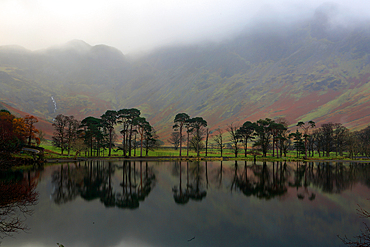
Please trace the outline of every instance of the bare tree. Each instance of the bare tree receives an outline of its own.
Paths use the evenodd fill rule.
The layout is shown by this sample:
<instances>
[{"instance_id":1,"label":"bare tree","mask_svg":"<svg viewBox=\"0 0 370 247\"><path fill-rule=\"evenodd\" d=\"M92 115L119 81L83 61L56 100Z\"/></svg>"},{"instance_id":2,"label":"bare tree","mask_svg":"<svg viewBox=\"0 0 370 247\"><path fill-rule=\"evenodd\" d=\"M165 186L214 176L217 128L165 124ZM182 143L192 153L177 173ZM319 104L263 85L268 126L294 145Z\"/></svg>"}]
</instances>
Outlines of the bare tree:
<instances>
[{"instance_id":1,"label":"bare tree","mask_svg":"<svg viewBox=\"0 0 370 247\"><path fill-rule=\"evenodd\" d=\"M238 153L238 143L240 139L240 137L238 133L239 126L233 125L233 123L229 125L228 124L227 131L229 132L230 136L230 141L232 142L232 146L234 150L235 157L237 157Z\"/></svg>"},{"instance_id":2,"label":"bare tree","mask_svg":"<svg viewBox=\"0 0 370 247\"><path fill-rule=\"evenodd\" d=\"M57 147L61 148L61 154L63 154L66 142L66 136L65 129L67 124L67 120L65 115L59 114L55 119L53 124L52 124L55 130L53 134L52 141L53 139L53 145Z\"/></svg>"},{"instance_id":3,"label":"bare tree","mask_svg":"<svg viewBox=\"0 0 370 247\"><path fill-rule=\"evenodd\" d=\"M76 141L77 139L77 133L80 123L78 120L74 119L74 117L72 116L67 116L65 117L66 121L66 127L65 131L66 131L65 135L66 139L68 154L69 156L70 154L70 152L72 143Z\"/></svg>"},{"instance_id":4,"label":"bare tree","mask_svg":"<svg viewBox=\"0 0 370 247\"><path fill-rule=\"evenodd\" d=\"M177 150L180 144L180 142L183 137L181 139L180 134L180 132L173 132L172 131L171 136L168 140L168 142L172 144L174 146L175 150Z\"/></svg>"},{"instance_id":5,"label":"bare tree","mask_svg":"<svg viewBox=\"0 0 370 247\"><path fill-rule=\"evenodd\" d=\"M0 238L3 238L5 234L5 236L10 236L14 233L27 230L29 228L25 225L24 218L28 215L32 215L33 211L31 206L35 205L38 200L38 194L35 190L37 185L35 182L27 181L26 183L22 182L17 182L6 180L4 181L0 181L0 195L1 193L0 202Z\"/></svg>"},{"instance_id":6,"label":"bare tree","mask_svg":"<svg viewBox=\"0 0 370 247\"><path fill-rule=\"evenodd\" d=\"M209 155L208 154L208 144L209 136L211 132L208 127L206 130L206 142L205 147L206 151L205 156Z\"/></svg>"},{"instance_id":7,"label":"bare tree","mask_svg":"<svg viewBox=\"0 0 370 247\"><path fill-rule=\"evenodd\" d=\"M85 154L87 150L88 152L88 147L82 138L79 138L75 140L71 143L71 148L74 152L75 150L75 159L77 159L77 157L81 152L85 151Z\"/></svg>"},{"instance_id":8,"label":"bare tree","mask_svg":"<svg viewBox=\"0 0 370 247\"><path fill-rule=\"evenodd\" d=\"M215 135L213 139L216 143L217 146L220 150L221 156L222 158L223 148L223 133L221 129L219 127L216 131L217 134Z\"/></svg>"},{"instance_id":9,"label":"bare tree","mask_svg":"<svg viewBox=\"0 0 370 247\"><path fill-rule=\"evenodd\" d=\"M365 223L364 222L365 228L365 230L362 230L360 235L359 233L359 235L355 237L355 240L348 239L346 235L344 238L342 238L338 236L342 241L345 244L352 247L369 247L370 245L370 230L369 226ZM370 212L360 207L357 211L359 217L364 218L370 218Z\"/></svg>"}]
</instances>

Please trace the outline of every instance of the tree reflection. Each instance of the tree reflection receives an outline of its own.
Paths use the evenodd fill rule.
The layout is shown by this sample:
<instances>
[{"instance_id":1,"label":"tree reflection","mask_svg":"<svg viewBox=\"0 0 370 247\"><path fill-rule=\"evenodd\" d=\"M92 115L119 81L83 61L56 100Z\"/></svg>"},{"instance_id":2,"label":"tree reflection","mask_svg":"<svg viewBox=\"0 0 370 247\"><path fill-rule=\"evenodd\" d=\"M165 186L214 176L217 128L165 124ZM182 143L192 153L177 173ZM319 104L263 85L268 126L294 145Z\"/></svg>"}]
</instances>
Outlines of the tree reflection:
<instances>
[{"instance_id":1,"label":"tree reflection","mask_svg":"<svg viewBox=\"0 0 370 247\"><path fill-rule=\"evenodd\" d=\"M197 201L201 201L206 197L207 193L205 189L203 189L203 177L205 173L206 179L206 184L208 184L208 178L207 169L207 162L204 168L199 161L196 162L192 162L189 168L189 162L186 163L186 171L187 181L185 190L182 189L182 170L181 161L179 164L179 170L180 170L178 174L179 178L179 186L174 186L172 190L174 195L174 199L176 203L180 204L184 204L188 203L189 199ZM193 180L190 184L189 180ZM190 171L190 176L189 174Z\"/></svg>"},{"instance_id":2,"label":"tree reflection","mask_svg":"<svg viewBox=\"0 0 370 247\"><path fill-rule=\"evenodd\" d=\"M296 188L298 199L302 200L307 197L311 201L315 199L316 195L311 191L313 187L318 188L326 193L340 193L352 187L356 183L360 181L366 184L370 178L370 171L369 166L362 163L350 163L346 165L340 162L319 162L315 164L314 162L305 163L297 162L294 171L294 182L289 182L290 187Z\"/></svg>"},{"instance_id":3,"label":"tree reflection","mask_svg":"<svg viewBox=\"0 0 370 247\"><path fill-rule=\"evenodd\" d=\"M136 162L133 162L132 166L130 161L123 161L123 172L122 183L119 185L122 186L122 193L116 193L117 203L116 201L116 206L121 208L125 208L134 209L139 207L139 202L144 201L151 191L155 184L155 175L152 168L149 168L147 161L145 167L145 174L144 172L143 163L144 162L140 161L139 168L139 172L136 172ZM138 175L140 180L138 185L136 181Z\"/></svg>"},{"instance_id":4,"label":"tree reflection","mask_svg":"<svg viewBox=\"0 0 370 247\"><path fill-rule=\"evenodd\" d=\"M197 162L192 162L191 166L190 166L192 178L193 178L193 182L189 184L189 192L188 192L190 199L198 201L200 201L204 198L205 198L207 194L206 190L202 189L203 183L202 184L203 179L202 176L204 172L204 167L200 165L200 161L195 161Z\"/></svg>"},{"instance_id":5,"label":"tree reflection","mask_svg":"<svg viewBox=\"0 0 370 247\"><path fill-rule=\"evenodd\" d=\"M79 195L87 201L98 199L107 207L114 207L134 209L139 207L139 202L144 200L149 194L155 184L155 175L152 168L149 167L147 161L144 169L142 161L140 161L138 170L136 166L136 162L124 161L121 167L111 162L106 165L101 161L88 161L84 166L78 165L61 165L59 169L52 174L52 182L54 189L52 196L55 203L60 204L73 200ZM122 182L118 185L114 184L113 177L117 170L122 170Z\"/></svg>"},{"instance_id":6,"label":"tree reflection","mask_svg":"<svg viewBox=\"0 0 370 247\"><path fill-rule=\"evenodd\" d=\"M219 189L222 187L223 175L225 171L224 172L223 165L223 161L220 161L220 165L218 170L217 168L215 175L215 179L217 184L217 186Z\"/></svg>"},{"instance_id":7,"label":"tree reflection","mask_svg":"<svg viewBox=\"0 0 370 247\"><path fill-rule=\"evenodd\" d=\"M299 200L315 200L318 189L326 193L339 193L352 187L355 183L360 182L368 186L370 185L370 168L367 164L353 163L299 162L290 163L278 162L249 163L245 161L236 161L231 164L223 162L197 162L172 162L172 176L176 177L177 181L172 190L174 201L178 204L187 204L190 200L201 201L207 196L208 190L214 188L218 189L227 188L233 193L241 192L248 197L254 197L267 200L283 196L289 193L294 193ZM52 184L54 188L52 197L56 204L61 204L73 200L79 196L88 201L98 199L107 207L115 207L131 209L138 208L140 204L151 192L156 182L156 178L153 167L149 167L148 162L138 161L125 161L120 164L111 162L107 164L101 161L90 161L83 164L71 164L59 165L57 169L52 175Z\"/></svg>"},{"instance_id":8,"label":"tree reflection","mask_svg":"<svg viewBox=\"0 0 370 247\"><path fill-rule=\"evenodd\" d=\"M52 194L53 201L57 204L62 204L75 199L80 193L79 187L75 185L80 181L76 181L78 180L80 172L81 174L80 169L76 168L71 168L68 163L67 168L60 164L60 169L52 174L52 182L54 185L54 190Z\"/></svg>"},{"instance_id":9,"label":"tree reflection","mask_svg":"<svg viewBox=\"0 0 370 247\"><path fill-rule=\"evenodd\" d=\"M80 196L84 199L88 201L91 201L101 197L104 192L103 191L103 185L106 184L107 179L105 166L98 161L97 160L95 166L93 161L89 161L83 167L79 166L80 171L83 178L82 181L82 185L80 185L80 183L77 184L80 189Z\"/></svg>"},{"instance_id":10,"label":"tree reflection","mask_svg":"<svg viewBox=\"0 0 370 247\"><path fill-rule=\"evenodd\" d=\"M38 172L33 173L31 177L31 172L27 172L27 174L20 172L1 172L0 177L0 239L6 236L10 236L14 233L18 232L19 230L24 231L29 229L24 223L26 215L32 215L33 211L30 207L36 204L38 200L38 193L34 191L37 185Z\"/></svg>"},{"instance_id":11,"label":"tree reflection","mask_svg":"<svg viewBox=\"0 0 370 247\"><path fill-rule=\"evenodd\" d=\"M179 187L175 186L172 188L173 194L174 199L177 204L184 204L188 203L189 199L188 183L187 182L186 189L183 189L182 186L182 166L181 162L175 162L174 164L176 168L179 167L179 173L178 171L179 181ZM188 161L187 163L187 171L188 171ZM187 172L187 176L188 176L188 172ZM188 181L188 179L186 180Z\"/></svg>"},{"instance_id":12,"label":"tree reflection","mask_svg":"<svg viewBox=\"0 0 370 247\"><path fill-rule=\"evenodd\" d=\"M234 180L237 187L241 190L244 195L248 196L254 196L258 198L268 200L277 196L281 196L287 193L287 186L285 182L287 179L286 165L283 165L282 162L272 163L272 171L267 165L265 161L262 166L254 164L254 162L252 166L248 166L245 160L244 167L244 172L238 176L236 170L238 166L236 162L234 166L235 171ZM250 172L247 172L249 168ZM247 175L251 173L251 176Z\"/></svg>"}]
</instances>

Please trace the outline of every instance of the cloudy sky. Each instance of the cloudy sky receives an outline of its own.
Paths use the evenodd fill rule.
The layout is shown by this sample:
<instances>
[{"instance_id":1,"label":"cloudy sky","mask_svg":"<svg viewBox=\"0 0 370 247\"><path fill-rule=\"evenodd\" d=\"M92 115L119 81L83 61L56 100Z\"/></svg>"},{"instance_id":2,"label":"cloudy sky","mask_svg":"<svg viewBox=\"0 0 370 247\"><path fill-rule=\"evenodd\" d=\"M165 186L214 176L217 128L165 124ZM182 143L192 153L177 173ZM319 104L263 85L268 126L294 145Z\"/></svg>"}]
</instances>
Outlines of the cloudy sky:
<instances>
[{"instance_id":1,"label":"cloudy sky","mask_svg":"<svg viewBox=\"0 0 370 247\"><path fill-rule=\"evenodd\" d=\"M326 2L321 0L257 0L139 0L16 0L0 0L0 45L20 45L32 50L42 49L54 45L61 44L74 39L80 39L92 45L104 44L116 47L124 53L130 53L144 51L163 45L180 43L185 44L203 41L218 41L234 35L242 29L262 20L273 20L288 21L312 16L316 8ZM357 18L367 18L370 14L370 0L335 0L329 2L339 6L343 15L350 13ZM338 17L344 23L349 21L349 19Z\"/></svg>"}]
</instances>

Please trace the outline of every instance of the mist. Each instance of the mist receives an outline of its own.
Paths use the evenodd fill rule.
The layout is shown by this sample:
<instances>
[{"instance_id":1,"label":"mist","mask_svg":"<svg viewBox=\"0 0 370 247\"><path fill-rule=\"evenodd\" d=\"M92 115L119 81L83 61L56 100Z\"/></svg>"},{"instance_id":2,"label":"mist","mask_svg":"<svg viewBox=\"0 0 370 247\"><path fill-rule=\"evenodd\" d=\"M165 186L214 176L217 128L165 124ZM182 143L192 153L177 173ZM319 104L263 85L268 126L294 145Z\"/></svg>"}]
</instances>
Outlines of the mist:
<instances>
[{"instance_id":1,"label":"mist","mask_svg":"<svg viewBox=\"0 0 370 247\"><path fill-rule=\"evenodd\" d=\"M41 0L2 0L0 4L2 11L0 18L0 31L2 35L0 45L19 45L31 50L42 49L76 39L82 40L91 45L103 44L115 47L121 50L124 54L145 52L168 45L181 45L198 44L204 42L219 42L236 37L239 33L252 30L262 32L277 32L298 22L314 18L319 20L326 25L327 29L336 28L350 28L369 20L368 14L370 10L370 3L364 0L352 1L338 0L330 2L316 0L303 2L295 0L274 1L270 0L258 1L248 1L242 0L226 1L222 0L182 1L157 0L123 1L114 0L106 1L96 0L92 1L78 0L53 1Z\"/></svg>"}]
</instances>

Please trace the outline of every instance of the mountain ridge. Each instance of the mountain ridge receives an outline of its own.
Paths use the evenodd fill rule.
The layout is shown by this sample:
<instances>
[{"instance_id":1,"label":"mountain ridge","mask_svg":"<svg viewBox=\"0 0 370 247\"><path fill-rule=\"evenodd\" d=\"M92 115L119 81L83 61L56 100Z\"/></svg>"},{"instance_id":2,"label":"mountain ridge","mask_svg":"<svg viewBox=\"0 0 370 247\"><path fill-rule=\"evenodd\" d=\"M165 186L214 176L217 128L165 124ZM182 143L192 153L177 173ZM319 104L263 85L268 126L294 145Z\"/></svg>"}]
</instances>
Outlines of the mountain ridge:
<instances>
[{"instance_id":1,"label":"mountain ridge","mask_svg":"<svg viewBox=\"0 0 370 247\"><path fill-rule=\"evenodd\" d=\"M103 45L91 46L81 41L73 41L65 46L85 51L81 53L73 53L61 49L38 52L23 51L15 54L4 52L5 48L0 47L0 100L21 110L50 120L57 114L73 115L82 119L88 115L101 116L106 110L136 107L140 109L157 130L162 140L169 137L174 116L180 112L186 112L193 117L202 116L207 120L211 129L224 128L231 123L242 123L247 120L253 121L267 117L272 118L285 117L293 126L296 122L313 120L319 124L330 121L339 122L352 129L365 128L369 122L370 92L370 32L369 28L333 28L328 30L327 26L315 21L303 22L270 33L254 31L242 34L233 40L216 44L162 48L137 58L130 58L115 48ZM59 106L55 113L51 100L52 95Z\"/></svg>"}]
</instances>

